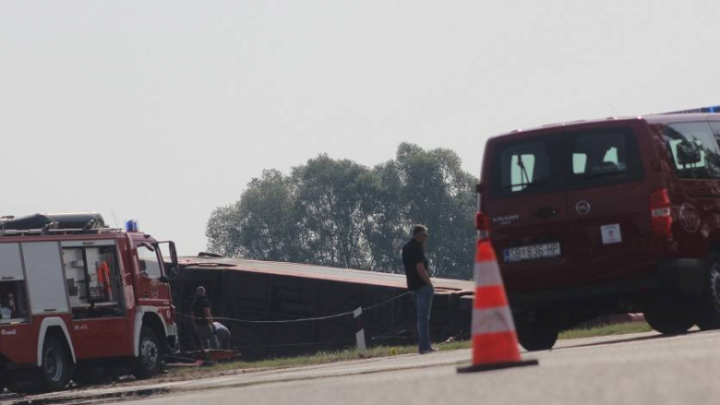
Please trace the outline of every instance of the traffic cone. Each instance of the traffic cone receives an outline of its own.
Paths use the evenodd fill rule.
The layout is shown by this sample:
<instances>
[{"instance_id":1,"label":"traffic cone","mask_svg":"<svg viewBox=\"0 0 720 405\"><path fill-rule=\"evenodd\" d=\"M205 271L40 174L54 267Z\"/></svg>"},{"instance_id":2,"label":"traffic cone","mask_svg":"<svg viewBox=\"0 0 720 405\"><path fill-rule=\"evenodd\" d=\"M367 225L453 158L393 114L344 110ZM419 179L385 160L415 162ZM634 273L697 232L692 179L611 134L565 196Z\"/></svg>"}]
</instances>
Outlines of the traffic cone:
<instances>
[{"instance_id":1,"label":"traffic cone","mask_svg":"<svg viewBox=\"0 0 720 405\"><path fill-rule=\"evenodd\" d=\"M483 371L522 366L537 365L537 360L522 360L520 355L514 322L507 298L495 253L489 241L478 240L475 260L474 275L476 286L473 309L472 326L472 362L470 366L458 368L458 372L466 372Z\"/></svg>"}]
</instances>

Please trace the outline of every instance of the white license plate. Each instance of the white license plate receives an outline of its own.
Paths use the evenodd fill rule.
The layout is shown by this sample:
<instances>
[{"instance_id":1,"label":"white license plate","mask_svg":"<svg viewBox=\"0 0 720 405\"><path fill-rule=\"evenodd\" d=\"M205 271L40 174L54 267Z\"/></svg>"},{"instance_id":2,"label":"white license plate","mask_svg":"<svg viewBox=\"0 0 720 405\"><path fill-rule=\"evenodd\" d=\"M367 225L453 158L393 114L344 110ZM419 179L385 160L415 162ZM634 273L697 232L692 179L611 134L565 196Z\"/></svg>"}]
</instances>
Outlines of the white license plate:
<instances>
[{"instance_id":1,"label":"white license plate","mask_svg":"<svg viewBox=\"0 0 720 405\"><path fill-rule=\"evenodd\" d=\"M548 244L543 244L519 247L507 249L503 250L504 262L508 263L545 258L559 257L561 253L560 248L560 243L546 243Z\"/></svg>"}]
</instances>

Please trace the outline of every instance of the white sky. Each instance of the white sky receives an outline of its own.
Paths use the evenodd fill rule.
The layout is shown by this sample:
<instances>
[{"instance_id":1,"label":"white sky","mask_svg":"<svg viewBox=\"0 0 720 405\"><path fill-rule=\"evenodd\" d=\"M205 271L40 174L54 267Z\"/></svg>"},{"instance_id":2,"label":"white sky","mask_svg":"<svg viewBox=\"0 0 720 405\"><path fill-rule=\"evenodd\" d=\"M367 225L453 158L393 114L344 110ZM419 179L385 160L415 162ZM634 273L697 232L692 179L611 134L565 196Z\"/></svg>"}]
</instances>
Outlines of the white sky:
<instances>
[{"instance_id":1,"label":"white sky","mask_svg":"<svg viewBox=\"0 0 720 405\"><path fill-rule=\"evenodd\" d=\"M265 167L288 171L323 152L370 166L393 158L398 144L406 140L426 148L447 147L461 155L465 169L478 176L485 138L514 129L558 122L615 115L635 115L720 104L720 80L717 25L720 3L716 1L421 1L360 0L224 1L66 1L0 1L0 183L0 213L18 215L38 212L99 211L111 225L135 217L143 230L159 238L176 240L181 254L194 254L206 247L205 225L213 208L237 201L249 179L260 176Z\"/></svg>"}]
</instances>

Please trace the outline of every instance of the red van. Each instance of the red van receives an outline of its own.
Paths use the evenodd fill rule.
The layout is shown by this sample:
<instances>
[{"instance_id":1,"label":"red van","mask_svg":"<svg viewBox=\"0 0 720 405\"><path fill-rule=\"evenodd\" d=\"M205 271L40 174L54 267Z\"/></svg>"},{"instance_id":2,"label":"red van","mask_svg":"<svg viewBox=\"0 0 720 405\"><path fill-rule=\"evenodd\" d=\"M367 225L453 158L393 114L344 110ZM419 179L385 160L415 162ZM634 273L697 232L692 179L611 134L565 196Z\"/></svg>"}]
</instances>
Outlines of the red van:
<instances>
[{"instance_id":1,"label":"red van","mask_svg":"<svg viewBox=\"0 0 720 405\"><path fill-rule=\"evenodd\" d=\"M479 194L479 210L476 221L481 237L490 238L496 251L516 322L520 343L528 350L549 349L555 344L559 331L601 315L642 311L653 329L665 334L683 333L696 324L702 329L720 328L720 127L720 114L671 114L641 117L578 122L517 131L491 138L486 144Z\"/></svg>"}]
</instances>

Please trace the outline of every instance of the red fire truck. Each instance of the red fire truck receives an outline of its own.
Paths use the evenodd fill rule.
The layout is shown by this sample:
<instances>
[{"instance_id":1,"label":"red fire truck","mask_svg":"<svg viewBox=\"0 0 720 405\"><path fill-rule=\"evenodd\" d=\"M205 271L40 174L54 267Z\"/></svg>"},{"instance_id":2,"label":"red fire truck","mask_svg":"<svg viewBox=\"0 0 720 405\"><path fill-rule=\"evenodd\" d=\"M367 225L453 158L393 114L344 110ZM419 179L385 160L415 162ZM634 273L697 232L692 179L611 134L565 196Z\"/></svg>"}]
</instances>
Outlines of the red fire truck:
<instances>
[{"instance_id":1,"label":"red fire truck","mask_svg":"<svg viewBox=\"0 0 720 405\"><path fill-rule=\"evenodd\" d=\"M79 381L89 378L100 367L124 367L138 378L148 378L162 371L164 355L177 350L178 339L173 306L167 276L177 269L177 258L173 242L160 242L131 226L124 230L107 227L99 213L77 214L40 214L18 218L6 217L0 223L0 341L0 393L4 385L16 392L60 390L72 379ZM161 247L166 243L172 264L164 267Z\"/></svg>"}]
</instances>

